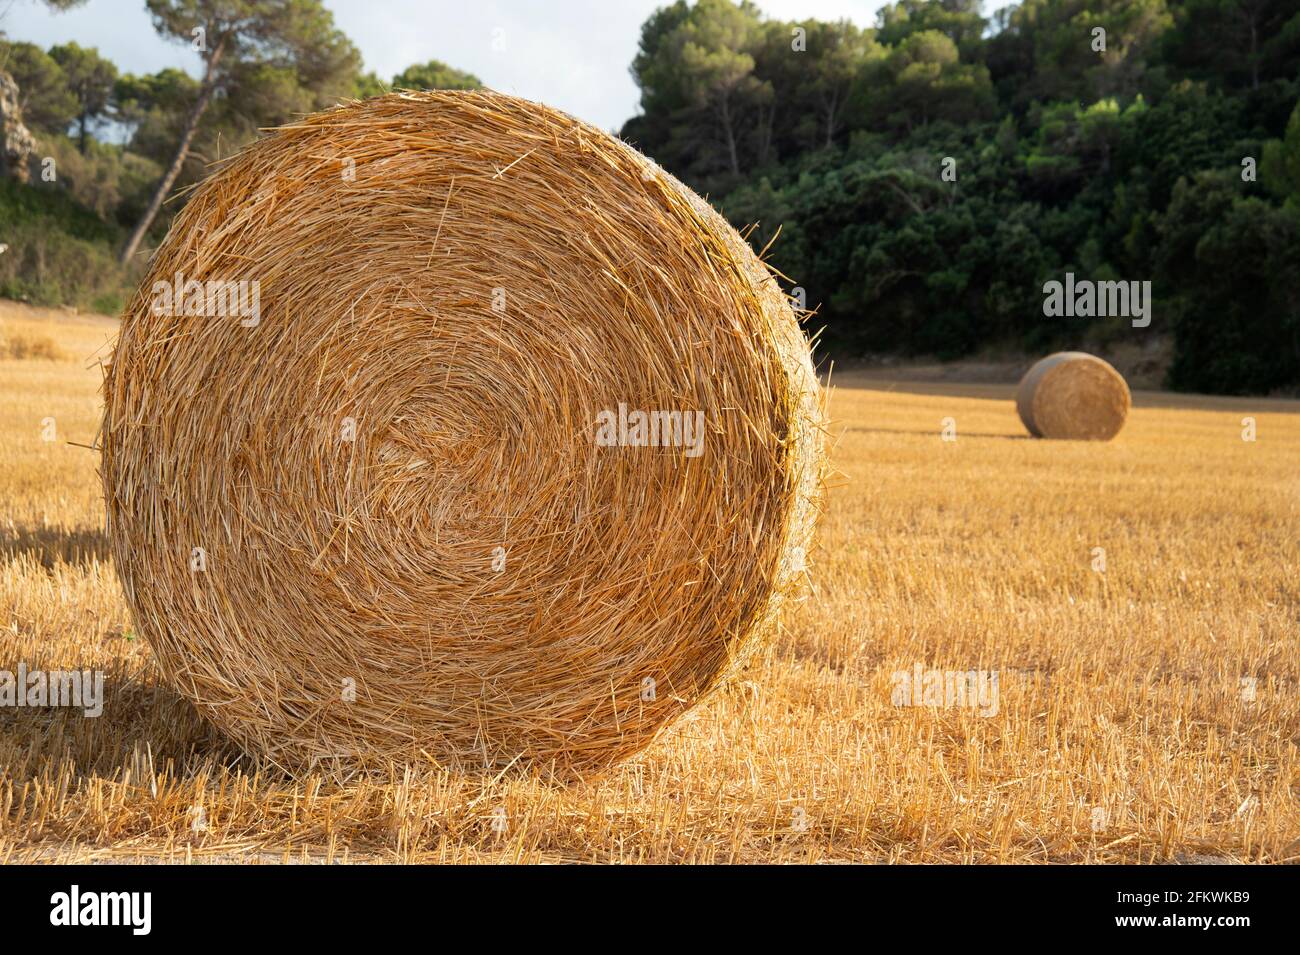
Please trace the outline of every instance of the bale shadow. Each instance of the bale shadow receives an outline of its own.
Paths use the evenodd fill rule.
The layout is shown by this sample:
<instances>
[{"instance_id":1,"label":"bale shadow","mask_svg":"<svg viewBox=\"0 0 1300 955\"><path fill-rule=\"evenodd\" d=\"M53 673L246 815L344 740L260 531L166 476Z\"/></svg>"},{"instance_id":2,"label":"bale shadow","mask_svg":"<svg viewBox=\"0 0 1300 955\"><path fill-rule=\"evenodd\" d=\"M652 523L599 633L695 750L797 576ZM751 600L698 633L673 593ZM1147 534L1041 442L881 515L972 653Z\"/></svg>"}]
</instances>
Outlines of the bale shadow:
<instances>
[{"instance_id":1,"label":"bale shadow","mask_svg":"<svg viewBox=\"0 0 1300 955\"><path fill-rule=\"evenodd\" d=\"M0 561L14 560L24 555L32 555L45 569L51 569L58 563L81 565L107 561L111 556L111 548L105 531L101 528L86 528L68 529L27 525L0 526Z\"/></svg>"},{"instance_id":2,"label":"bale shadow","mask_svg":"<svg viewBox=\"0 0 1300 955\"><path fill-rule=\"evenodd\" d=\"M570 774L531 766L518 759L508 765L438 764L417 760L397 760L387 766L348 769L326 766L292 769L244 748L206 719L189 700L161 681L151 669L119 659L106 664L74 668L103 673L102 710L98 715L88 715L85 697L75 706L0 706L0 766L8 765L11 781L17 786L59 778L73 786L96 780L125 780L145 787L159 773L181 782L221 769L259 777L265 785L301 788L309 777L322 777L326 791L400 782L409 768L420 774L448 774L466 785L469 800L505 781L532 780L562 791L589 782L613 768L589 774ZM70 670L69 664L32 658L23 660L27 673ZM3 660L0 669L16 675L18 664L13 660Z\"/></svg>"},{"instance_id":3,"label":"bale shadow","mask_svg":"<svg viewBox=\"0 0 1300 955\"><path fill-rule=\"evenodd\" d=\"M878 434L891 434L939 438L940 434L939 430L919 430L903 429L871 428L856 426L849 426L843 429L845 433L852 432ZM958 438L963 440L972 438L985 439L1014 440L1035 440L1028 434L1006 434L959 431Z\"/></svg>"},{"instance_id":4,"label":"bale shadow","mask_svg":"<svg viewBox=\"0 0 1300 955\"><path fill-rule=\"evenodd\" d=\"M103 674L102 697L83 696L77 705L0 706L0 753L7 749L13 782L19 785L42 778L54 768L69 773L73 784L89 780L122 778L124 768L141 782L146 774L169 768L173 776L182 779L215 765L250 767L247 756L201 717L190 702L169 687L123 661L113 661L102 667L78 667ZM66 670L71 667L26 659L27 672ZM8 660L2 666L13 674L17 666Z\"/></svg>"}]
</instances>

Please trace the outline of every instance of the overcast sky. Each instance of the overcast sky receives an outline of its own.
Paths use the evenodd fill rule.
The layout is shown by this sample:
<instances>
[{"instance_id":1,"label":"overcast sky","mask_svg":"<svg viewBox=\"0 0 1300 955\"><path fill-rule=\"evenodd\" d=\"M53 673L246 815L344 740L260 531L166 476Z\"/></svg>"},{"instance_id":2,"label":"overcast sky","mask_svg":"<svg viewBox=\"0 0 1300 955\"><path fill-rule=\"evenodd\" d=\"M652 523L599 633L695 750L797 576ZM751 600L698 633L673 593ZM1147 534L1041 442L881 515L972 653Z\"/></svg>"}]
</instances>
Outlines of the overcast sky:
<instances>
[{"instance_id":1,"label":"overcast sky","mask_svg":"<svg viewBox=\"0 0 1300 955\"><path fill-rule=\"evenodd\" d=\"M374 70L385 82L411 64L436 59L475 74L489 87L555 106L605 129L616 130L637 111L638 92L628 72L644 20L668 0L324 0L339 26L361 50L366 70ZM93 0L70 12L55 14L37 0L0 0L0 29L13 39L33 42L44 48L69 40L97 48L124 72L151 73L170 65L197 74L197 56L181 44L162 40L154 31L142 0ZM870 27L883 0L759 0L758 4L768 15L781 19L847 19ZM986 1L989 10L1003 4Z\"/></svg>"}]
</instances>

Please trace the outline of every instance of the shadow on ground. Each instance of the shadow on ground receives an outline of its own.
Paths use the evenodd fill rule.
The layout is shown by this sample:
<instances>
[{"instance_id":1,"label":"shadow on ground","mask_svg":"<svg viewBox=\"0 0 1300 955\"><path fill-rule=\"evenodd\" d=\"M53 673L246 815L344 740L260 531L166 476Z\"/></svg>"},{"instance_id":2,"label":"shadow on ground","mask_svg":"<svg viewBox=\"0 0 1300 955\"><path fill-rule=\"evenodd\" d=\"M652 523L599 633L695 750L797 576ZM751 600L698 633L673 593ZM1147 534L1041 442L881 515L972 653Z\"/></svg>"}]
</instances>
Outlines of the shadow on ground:
<instances>
[{"instance_id":1,"label":"shadow on ground","mask_svg":"<svg viewBox=\"0 0 1300 955\"><path fill-rule=\"evenodd\" d=\"M940 433L939 429L927 430L872 428L850 426L843 429L845 433L897 434L939 438ZM1003 434L962 431L958 433L962 440L971 439L1032 440L1029 435L1021 434Z\"/></svg>"},{"instance_id":2,"label":"shadow on ground","mask_svg":"<svg viewBox=\"0 0 1300 955\"><path fill-rule=\"evenodd\" d=\"M24 555L31 555L48 570L60 562L76 565L107 561L111 555L108 539L102 528L77 528L39 527L27 525L10 525L0 528L0 561L14 560Z\"/></svg>"}]
</instances>

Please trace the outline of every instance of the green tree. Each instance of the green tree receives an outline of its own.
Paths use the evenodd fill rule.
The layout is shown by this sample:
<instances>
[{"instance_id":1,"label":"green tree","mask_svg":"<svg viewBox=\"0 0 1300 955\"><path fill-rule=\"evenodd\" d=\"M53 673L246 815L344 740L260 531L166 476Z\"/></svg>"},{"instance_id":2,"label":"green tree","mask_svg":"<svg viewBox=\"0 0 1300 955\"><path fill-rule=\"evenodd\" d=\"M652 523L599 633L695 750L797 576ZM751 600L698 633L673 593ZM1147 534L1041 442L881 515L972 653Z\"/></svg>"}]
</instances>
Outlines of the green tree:
<instances>
[{"instance_id":1,"label":"green tree","mask_svg":"<svg viewBox=\"0 0 1300 955\"><path fill-rule=\"evenodd\" d=\"M390 83L386 83L372 71L358 75L352 96L362 99L383 95L394 89L432 90L436 89L475 90L483 88L481 80L475 75L456 69L436 60L431 60L426 63L413 65L396 75Z\"/></svg>"},{"instance_id":2,"label":"green tree","mask_svg":"<svg viewBox=\"0 0 1300 955\"><path fill-rule=\"evenodd\" d=\"M395 89L430 90L477 90L483 87L481 80L472 74L451 67L437 60L431 60L426 63L412 65L394 77L391 86Z\"/></svg>"},{"instance_id":3,"label":"green tree","mask_svg":"<svg viewBox=\"0 0 1300 955\"><path fill-rule=\"evenodd\" d=\"M797 24L772 20L760 24L757 37L751 48L755 63L754 73L768 85L761 96L754 102L755 112L751 122L752 134L749 138L748 149L753 158L753 166L760 169L779 158L783 151L797 152L818 142L818 120L812 105L801 102L798 92L810 76L805 67L808 52L794 52L794 39L801 27Z\"/></svg>"},{"instance_id":4,"label":"green tree","mask_svg":"<svg viewBox=\"0 0 1300 955\"><path fill-rule=\"evenodd\" d=\"M797 86L795 94L803 105L816 117L822 145L830 148L844 127L853 90L869 63L877 62L884 56L884 52L869 31L863 31L845 19L836 23L810 22L807 27L807 49L801 71L803 81Z\"/></svg>"},{"instance_id":5,"label":"green tree","mask_svg":"<svg viewBox=\"0 0 1300 955\"><path fill-rule=\"evenodd\" d=\"M302 108L320 108L355 91L360 59L354 47L334 26L332 16L318 0L146 0L156 29L162 36L188 43L200 56L203 67L197 93L185 117L178 142L149 203L121 252L123 263L133 256L182 170L206 112L219 94L226 101L222 108L227 120L243 120L245 127L264 119L286 118Z\"/></svg>"},{"instance_id":6,"label":"green tree","mask_svg":"<svg viewBox=\"0 0 1300 955\"><path fill-rule=\"evenodd\" d=\"M1274 207L1256 197L1242 198L1236 171L1200 173L1179 182L1161 224L1156 279L1170 294L1175 352L1169 375L1169 384L1176 389L1235 394L1264 393L1300 383L1300 210Z\"/></svg>"},{"instance_id":7,"label":"green tree","mask_svg":"<svg viewBox=\"0 0 1300 955\"><path fill-rule=\"evenodd\" d=\"M754 159L755 128L771 122L775 92L771 84L756 73L756 59L772 39L771 31L763 22L756 6L746 0L737 6L727 0L701 0L692 7L682 0L655 13L643 26L640 46L632 71L641 89L643 116L625 125L624 136L640 142L682 172L705 176L722 172L733 184Z\"/></svg>"},{"instance_id":8,"label":"green tree","mask_svg":"<svg viewBox=\"0 0 1300 955\"><path fill-rule=\"evenodd\" d=\"M672 54L676 52L678 32L690 15L691 9L686 0L677 0L673 4L657 9L642 26L637 52L631 67L631 72L640 90L640 105L644 115L657 118L670 117L686 107L687 99L682 78Z\"/></svg>"},{"instance_id":9,"label":"green tree","mask_svg":"<svg viewBox=\"0 0 1300 955\"><path fill-rule=\"evenodd\" d=\"M353 97L357 99L365 99L386 94L391 90L391 86L386 84L373 70L357 76Z\"/></svg>"},{"instance_id":10,"label":"green tree","mask_svg":"<svg viewBox=\"0 0 1300 955\"><path fill-rule=\"evenodd\" d=\"M1023 108L1033 101L1065 100L1086 103L1113 96L1126 101L1144 89L1149 69L1172 22L1165 0L1025 0L1000 18L1001 31L990 43L989 64L998 85L1016 108Z\"/></svg>"},{"instance_id":11,"label":"green tree","mask_svg":"<svg viewBox=\"0 0 1300 955\"><path fill-rule=\"evenodd\" d=\"M19 103L24 121L28 126L49 132L65 132L77 115L77 100L70 89L62 68L51 56L32 43L4 41L0 46L0 68L11 75L19 89Z\"/></svg>"},{"instance_id":12,"label":"green tree","mask_svg":"<svg viewBox=\"0 0 1300 955\"><path fill-rule=\"evenodd\" d=\"M1259 89L1263 78L1280 76L1294 78L1300 52L1300 9L1293 0L1187 0L1174 6L1175 26L1168 38L1170 59L1196 78L1211 79L1231 85Z\"/></svg>"},{"instance_id":13,"label":"green tree","mask_svg":"<svg viewBox=\"0 0 1300 955\"><path fill-rule=\"evenodd\" d=\"M1300 103L1298 103L1290 118L1283 138L1265 143L1260 165L1260 174L1263 182L1273 194L1284 200L1289 206L1300 210Z\"/></svg>"},{"instance_id":14,"label":"green tree","mask_svg":"<svg viewBox=\"0 0 1300 955\"><path fill-rule=\"evenodd\" d=\"M684 73L685 84L691 104L710 118L724 145L729 170L733 176L740 176L742 128L747 107L771 99L772 89L754 74L755 61L751 51L760 34L757 8L746 2L737 7L726 0L700 0L678 32L676 54Z\"/></svg>"},{"instance_id":15,"label":"green tree","mask_svg":"<svg viewBox=\"0 0 1300 955\"><path fill-rule=\"evenodd\" d=\"M866 72L860 100L867 122L898 130L909 131L939 120L958 122L979 120L991 117L996 105L988 69L981 64L962 64L955 41L939 31L925 30L906 36L877 66Z\"/></svg>"},{"instance_id":16,"label":"green tree","mask_svg":"<svg viewBox=\"0 0 1300 955\"><path fill-rule=\"evenodd\" d=\"M180 69L168 68L154 74L140 75L127 74L117 80L113 94L116 118L130 133L130 147L132 151L165 165L173 157L176 143L182 134L184 122L198 94L200 82Z\"/></svg>"},{"instance_id":17,"label":"green tree","mask_svg":"<svg viewBox=\"0 0 1300 955\"><path fill-rule=\"evenodd\" d=\"M898 0L882 7L877 14L876 39L883 45L896 46L912 34L927 30L933 30L943 33L957 45L963 60L970 62L978 58L988 22L982 13L983 0Z\"/></svg>"},{"instance_id":18,"label":"green tree","mask_svg":"<svg viewBox=\"0 0 1300 955\"><path fill-rule=\"evenodd\" d=\"M1085 108L1073 103L1058 103L1042 107L1036 114L1037 142L1025 160L1029 175L1041 184L1073 191L1095 177L1110 176L1115 157L1147 106L1140 97L1125 110L1113 98L1099 101Z\"/></svg>"},{"instance_id":19,"label":"green tree","mask_svg":"<svg viewBox=\"0 0 1300 955\"><path fill-rule=\"evenodd\" d=\"M118 69L109 61L101 57L95 48L83 48L74 42L50 48L50 56L62 69L69 91L75 98L77 106L75 119L78 125L78 149L85 156L90 127L107 114Z\"/></svg>"}]
</instances>

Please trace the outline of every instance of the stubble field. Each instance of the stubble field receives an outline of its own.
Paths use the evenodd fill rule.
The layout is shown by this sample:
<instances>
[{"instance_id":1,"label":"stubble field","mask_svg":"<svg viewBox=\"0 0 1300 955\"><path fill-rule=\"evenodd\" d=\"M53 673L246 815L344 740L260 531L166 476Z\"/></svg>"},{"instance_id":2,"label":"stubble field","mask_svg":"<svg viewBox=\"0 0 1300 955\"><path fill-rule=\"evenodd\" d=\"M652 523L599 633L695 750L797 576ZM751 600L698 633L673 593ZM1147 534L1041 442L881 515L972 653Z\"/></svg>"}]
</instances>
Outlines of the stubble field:
<instances>
[{"instance_id":1,"label":"stubble field","mask_svg":"<svg viewBox=\"0 0 1300 955\"><path fill-rule=\"evenodd\" d=\"M0 359L0 670L103 670L106 702L97 719L70 708L0 707L0 861L1145 862L1297 862L1300 847L1300 401L1196 398L1139 392L1127 428L1107 446L1025 439L1006 385L918 384L837 373L831 403L835 469L806 599L749 669L637 758L599 778L563 787L519 771L475 777L424 769L337 785L321 778L293 779L238 753L160 682L148 648L135 634L106 547L95 450L100 369L115 322L4 307ZM900 694L897 673L997 673L995 707ZM1256 441L1242 440L1245 417L1255 419Z\"/></svg>"}]
</instances>

